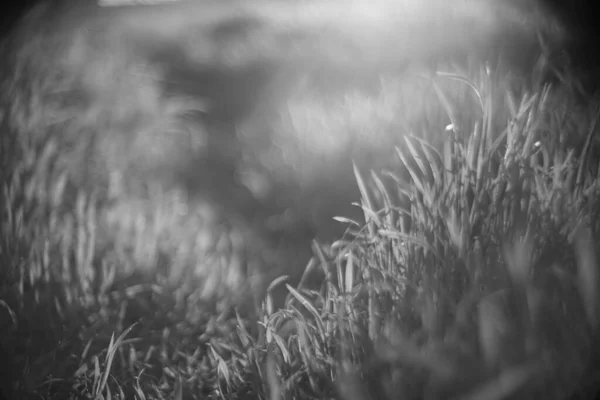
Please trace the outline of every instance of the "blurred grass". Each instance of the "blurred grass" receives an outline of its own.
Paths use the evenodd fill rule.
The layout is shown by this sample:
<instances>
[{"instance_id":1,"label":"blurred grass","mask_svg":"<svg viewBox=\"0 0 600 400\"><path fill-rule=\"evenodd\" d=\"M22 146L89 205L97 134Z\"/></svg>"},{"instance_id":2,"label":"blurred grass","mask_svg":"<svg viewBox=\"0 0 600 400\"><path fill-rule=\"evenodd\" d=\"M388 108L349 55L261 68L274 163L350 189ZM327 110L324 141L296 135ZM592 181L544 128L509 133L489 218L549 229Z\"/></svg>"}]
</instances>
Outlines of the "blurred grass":
<instances>
[{"instance_id":1,"label":"blurred grass","mask_svg":"<svg viewBox=\"0 0 600 400\"><path fill-rule=\"evenodd\" d=\"M449 399L567 398L574 392L597 388L598 272L597 268L598 226L597 98L582 92L575 75L560 75L557 85L546 85L539 68L525 81L479 64L425 71L417 78L383 77L374 94L357 91L335 93L294 79L284 106L266 105L240 134L249 166L268 176L317 226L327 213L310 214L339 204L314 206L330 186L345 184L330 177L350 176L358 186L357 216L341 213L338 219L349 226L344 236L330 245L312 243L310 261L298 286L276 278L282 272L299 275L297 266L308 259L305 233L294 238L295 222L270 229L261 217L250 221L233 206L260 208L260 203L236 204L238 196L251 203L252 196L214 194L192 197L177 180L178 173L209 154L210 131L199 122L206 106L160 93L161 71L137 64L127 53L104 56L121 38L117 31L95 43L41 35L14 53L3 96L1 147L2 211L0 305L0 354L11 363L4 366L0 389L16 398L230 398ZM256 139L264 127L274 132L269 144ZM287 157L277 146L294 150ZM347 203L357 200L348 191Z\"/></svg>"}]
</instances>

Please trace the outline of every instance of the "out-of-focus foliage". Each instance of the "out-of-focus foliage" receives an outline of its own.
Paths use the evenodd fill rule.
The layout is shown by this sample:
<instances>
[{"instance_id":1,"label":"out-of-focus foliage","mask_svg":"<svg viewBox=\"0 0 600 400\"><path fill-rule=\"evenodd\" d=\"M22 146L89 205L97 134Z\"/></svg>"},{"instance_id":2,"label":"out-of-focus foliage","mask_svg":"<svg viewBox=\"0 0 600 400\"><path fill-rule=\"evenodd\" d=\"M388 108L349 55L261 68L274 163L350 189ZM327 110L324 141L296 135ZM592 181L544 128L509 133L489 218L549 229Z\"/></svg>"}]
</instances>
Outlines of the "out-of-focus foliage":
<instances>
[{"instance_id":1,"label":"out-of-focus foliage","mask_svg":"<svg viewBox=\"0 0 600 400\"><path fill-rule=\"evenodd\" d=\"M536 44L540 60L514 69L508 55L484 65L485 51L466 61L463 52L507 29L505 23L479 17L494 15L483 2L471 20L459 12L452 19L422 11L423 19L398 27L384 8L362 19L360 3L349 5L347 17L329 25L340 9L335 3L282 5L213 5L202 15L158 9L104 10L91 18L92 4L60 14L65 8L39 7L3 45L0 162L2 222L0 236L0 344L10 363L11 376L0 381L0 389L18 395L30 392L45 398L344 398L563 398L581 382L595 384L597 311L598 164L596 158L597 102L575 76L555 67L551 52ZM426 44L404 40L408 34L433 34ZM510 7L503 9L510 26L532 26L509 16ZM296 277L294 286L276 277L284 272ZM336 242L322 245L312 241L316 234ZM406 53L393 57L395 45L405 46ZM329 11L311 20L314 9Z\"/></svg>"}]
</instances>

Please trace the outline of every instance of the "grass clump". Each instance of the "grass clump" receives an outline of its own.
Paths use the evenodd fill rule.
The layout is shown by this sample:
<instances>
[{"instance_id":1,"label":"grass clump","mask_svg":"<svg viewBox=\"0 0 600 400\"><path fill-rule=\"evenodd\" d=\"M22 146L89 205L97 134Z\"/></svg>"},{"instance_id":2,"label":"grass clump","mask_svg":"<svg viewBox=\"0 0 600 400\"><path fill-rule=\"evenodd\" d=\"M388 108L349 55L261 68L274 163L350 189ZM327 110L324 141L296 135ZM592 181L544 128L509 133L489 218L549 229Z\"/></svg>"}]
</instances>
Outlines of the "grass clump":
<instances>
[{"instance_id":1,"label":"grass clump","mask_svg":"<svg viewBox=\"0 0 600 400\"><path fill-rule=\"evenodd\" d=\"M314 398L331 397L351 399L388 398L566 398L575 392L591 397L596 378L592 377L598 355L595 343L598 315L597 283L597 165L588 152L595 136L596 110L591 108L587 117L578 113L562 91L547 85L532 93L499 90L487 72L477 76L437 74L446 78L460 78L475 91L484 113L465 136L458 123L451 123L441 151L416 136L405 136L406 146L396 150L409 179L391 172L366 178L355 168L366 225L340 218L351 225L346 239L335 242L328 253L316 248L316 261L323 269L327 280L320 292L291 290L285 309L275 314L283 316L289 310L301 310L308 316L296 320L298 341L312 328L318 343L328 343L327 338L333 336L334 347L313 358L327 361L335 394L313 393ZM281 390L290 383L283 360L280 379L270 382ZM498 130L496 109L508 116L508 124ZM455 104L441 99L452 120ZM291 388L283 397L304 396ZM578 125L578 131L564 131L563 126ZM580 144L569 149L564 143L571 140ZM290 352L281 346L281 355ZM395 184L385 184L385 176Z\"/></svg>"}]
</instances>

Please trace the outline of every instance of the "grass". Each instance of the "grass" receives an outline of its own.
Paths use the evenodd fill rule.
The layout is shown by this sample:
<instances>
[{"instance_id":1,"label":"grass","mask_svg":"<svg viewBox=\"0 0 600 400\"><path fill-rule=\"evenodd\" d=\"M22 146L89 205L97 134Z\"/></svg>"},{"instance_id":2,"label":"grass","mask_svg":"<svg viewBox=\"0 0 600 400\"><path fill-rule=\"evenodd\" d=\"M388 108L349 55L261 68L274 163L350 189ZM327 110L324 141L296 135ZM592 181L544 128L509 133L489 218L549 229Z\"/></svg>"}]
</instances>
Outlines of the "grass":
<instances>
[{"instance_id":1,"label":"grass","mask_svg":"<svg viewBox=\"0 0 600 400\"><path fill-rule=\"evenodd\" d=\"M359 189L357 216L339 215L347 233L331 244L313 242L307 257L306 237L294 238L294 225L270 230L236 210L243 205L216 194L193 197L172 177L199 157L210 157L211 130L188 116L205 113L204 106L184 98L165 98L159 90L160 70L139 70L126 53L104 58L101 44L63 46L64 55L49 57L45 39L17 51L4 96L1 145L2 210L0 308L0 349L5 363L0 388L9 398L264 399L484 399L589 397L597 387L598 271L597 267L599 192L596 134L598 99L581 91L574 76L564 74L555 86L533 79L525 83L479 66L434 71L415 80L387 76L375 93L352 91L328 98L318 87L300 87L291 95L284 113L275 120L276 140L296 149L297 168L286 167L275 150L266 166L251 157L250 166L268 173L276 188L296 189L300 210L320 222L312 199L336 183L319 174L328 169L334 177L351 175ZM332 168L349 152L357 157L342 173ZM251 154L266 150L248 138ZM310 258L303 277L296 268ZM359 157L365 147L373 160ZM299 275L288 281L279 274Z\"/></svg>"}]
</instances>

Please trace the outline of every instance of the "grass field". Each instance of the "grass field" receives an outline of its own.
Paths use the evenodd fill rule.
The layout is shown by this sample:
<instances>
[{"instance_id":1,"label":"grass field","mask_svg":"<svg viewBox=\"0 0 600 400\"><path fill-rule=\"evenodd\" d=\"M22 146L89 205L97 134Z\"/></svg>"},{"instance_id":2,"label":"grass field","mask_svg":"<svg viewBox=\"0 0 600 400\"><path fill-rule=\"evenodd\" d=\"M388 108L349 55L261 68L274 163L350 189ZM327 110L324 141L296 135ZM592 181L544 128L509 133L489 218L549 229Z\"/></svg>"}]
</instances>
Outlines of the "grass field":
<instances>
[{"instance_id":1,"label":"grass field","mask_svg":"<svg viewBox=\"0 0 600 400\"><path fill-rule=\"evenodd\" d=\"M584 75L543 55L515 71L508 63L487 64L434 50L397 69L352 68L302 47L312 57L294 57L265 82L237 65L254 56L255 36L245 36L239 53L237 36L211 52L193 54L175 24L165 24L155 31L166 51L155 51L156 42L107 30L102 23L77 25L77 11L64 18L61 30L42 8L4 47L0 112L0 173L2 221L0 236L0 392L8 399L466 399L591 398L600 387L598 258L600 197L597 127L600 103ZM166 64L182 50L194 67L184 71ZM203 71L196 86L169 80ZM278 60L287 42L261 54ZM268 30L249 28L257 37L286 35ZM123 24L131 29L139 21L124 13ZM220 64L230 72L214 74L213 63ZM186 45L170 52L173 39ZM363 36L355 32L352 42L362 44Z\"/></svg>"}]
</instances>

